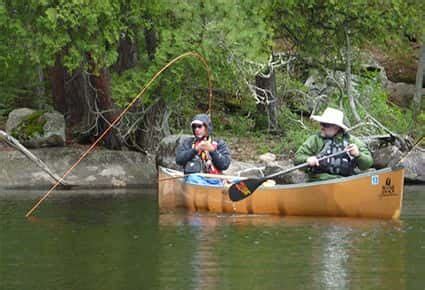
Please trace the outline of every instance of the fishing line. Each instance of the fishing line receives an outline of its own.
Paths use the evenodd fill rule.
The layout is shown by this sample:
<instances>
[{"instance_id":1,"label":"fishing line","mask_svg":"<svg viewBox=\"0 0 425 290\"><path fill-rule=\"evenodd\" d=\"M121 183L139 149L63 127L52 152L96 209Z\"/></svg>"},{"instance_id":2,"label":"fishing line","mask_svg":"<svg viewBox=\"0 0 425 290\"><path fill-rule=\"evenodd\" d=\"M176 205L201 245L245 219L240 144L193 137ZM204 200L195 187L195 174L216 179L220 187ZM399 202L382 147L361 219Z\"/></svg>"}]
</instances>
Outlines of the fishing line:
<instances>
[{"instance_id":1,"label":"fishing line","mask_svg":"<svg viewBox=\"0 0 425 290\"><path fill-rule=\"evenodd\" d=\"M212 89L211 72L207 62L205 58L200 54L196 52L186 52L172 60L158 71L139 93L134 98L120 114L95 141L80 157L63 175L39 200L26 214L27 219L37 208L50 194L64 179L94 148L100 141L121 119L129 110L134 104L146 91L149 87L159 76L163 72L167 69L172 65L183 58L190 56L194 57L201 61L208 74L208 89L209 87L208 112L207 112L211 117L212 109L211 107L212 103Z\"/></svg>"}]
</instances>

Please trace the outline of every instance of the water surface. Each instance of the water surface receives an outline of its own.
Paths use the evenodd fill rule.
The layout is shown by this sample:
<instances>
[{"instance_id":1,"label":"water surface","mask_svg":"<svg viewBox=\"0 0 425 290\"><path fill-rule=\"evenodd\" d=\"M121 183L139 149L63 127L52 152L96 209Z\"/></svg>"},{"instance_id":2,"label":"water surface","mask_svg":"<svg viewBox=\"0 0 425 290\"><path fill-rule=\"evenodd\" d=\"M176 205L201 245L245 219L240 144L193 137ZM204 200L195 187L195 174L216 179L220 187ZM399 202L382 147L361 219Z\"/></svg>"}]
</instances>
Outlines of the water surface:
<instances>
[{"instance_id":1,"label":"water surface","mask_svg":"<svg viewBox=\"0 0 425 290\"><path fill-rule=\"evenodd\" d=\"M6 191L0 193L0 289L424 289L425 278L425 186L407 187L401 221L336 218L296 218L292 217L198 214L191 214L181 211L175 213L159 214L154 189L54 192L35 213L34 217L28 220L24 218L26 212L43 192Z\"/></svg>"}]
</instances>

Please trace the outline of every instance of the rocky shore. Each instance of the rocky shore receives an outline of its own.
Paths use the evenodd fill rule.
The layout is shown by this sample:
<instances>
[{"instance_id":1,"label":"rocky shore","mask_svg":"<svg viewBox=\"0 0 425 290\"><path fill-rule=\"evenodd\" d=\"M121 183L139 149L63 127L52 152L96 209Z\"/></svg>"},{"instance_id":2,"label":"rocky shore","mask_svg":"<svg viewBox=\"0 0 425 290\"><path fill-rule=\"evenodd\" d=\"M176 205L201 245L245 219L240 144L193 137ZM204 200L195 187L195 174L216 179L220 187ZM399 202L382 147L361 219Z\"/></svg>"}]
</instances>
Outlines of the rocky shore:
<instances>
[{"instance_id":1,"label":"rocky shore","mask_svg":"<svg viewBox=\"0 0 425 290\"><path fill-rule=\"evenodd\" d=\"M161 141L157 156L149 156L135 151L116 151L97 148L83 160L68 176L65 180L68 184L74 185L80 188L112 188L156 186L157 180L157 166L163 166L178 169L174 161L174 155L175 149L184 137L184 135L171 135ZM53 179L18 151L4 147L0 152L0 188L7 189L29 189L48 188L54 183ZM245 162L237 160L233 160L231 167L224 173L228 175L249 176L261 176L270 174L293 166L292 160L287 159L277 160L275 155L270 153L261 155L255 162ZM50 169L60 176L72 165L87 148L83 146L73 147L53 147L30 150L48 165ZM410 152L402 163L406 169L405 179L407 183L425 183L425 153L418 148ZM394 166L403 154L395 146L390 145L374 152L376 167L381 168L387 165ZM297 171L281 178L278 182L285 183L297 183L305 181L305 174L301 171Z\"/></svg>"},{"instance_id":2,"label":"rocky shore","mask_svg":"<svg viewBox=\"0 0 425 290\"><path fill-rule=\"evenodd\" d=\"M66 184L75 185L81 188L109 188L134 187L150 185L154 185L156 181L156 168L154 158L145 155L137 152L127 151L117 151L97 149L86 157L65 179ZM4 150L0 152L0 188L11 189L44 189L50 187L55 181L35 164L18 151L14 150ZM60 176L75 162L86 149L83 147L51 147L31 150L34 154L46 163L49 168Z\"/></svg>"}]
</instances>

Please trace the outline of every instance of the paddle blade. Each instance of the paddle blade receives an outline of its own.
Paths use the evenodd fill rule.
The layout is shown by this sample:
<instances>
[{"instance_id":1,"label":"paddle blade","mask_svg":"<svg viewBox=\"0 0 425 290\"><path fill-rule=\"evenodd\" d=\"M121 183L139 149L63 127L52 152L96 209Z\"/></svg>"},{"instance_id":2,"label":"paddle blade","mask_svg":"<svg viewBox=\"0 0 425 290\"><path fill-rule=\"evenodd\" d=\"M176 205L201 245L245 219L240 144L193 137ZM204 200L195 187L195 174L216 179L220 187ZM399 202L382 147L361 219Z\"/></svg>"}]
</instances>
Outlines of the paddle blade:
<instances>
[{"instance_id":1,"label":"paddle blade","mask_svg":"<svg viewBox=\"0 0 425 290\"><path fill-rule=\"evenodd\" d=\"M239 201L251 195L266 179L248 179L237 182L231 185L229 189L229 196L232 201Z\"/></svg>"}]
</instances>

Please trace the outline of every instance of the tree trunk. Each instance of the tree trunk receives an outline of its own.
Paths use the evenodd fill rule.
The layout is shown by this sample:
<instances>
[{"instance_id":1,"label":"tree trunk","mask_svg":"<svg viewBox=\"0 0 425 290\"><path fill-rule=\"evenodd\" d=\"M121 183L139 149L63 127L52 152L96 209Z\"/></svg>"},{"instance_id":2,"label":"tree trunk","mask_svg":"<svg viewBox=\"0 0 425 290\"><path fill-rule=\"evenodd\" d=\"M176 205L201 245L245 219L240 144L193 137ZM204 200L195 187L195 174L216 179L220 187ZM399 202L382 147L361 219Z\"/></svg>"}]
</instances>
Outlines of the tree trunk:
<instances>
[{"instance_id":1,"label":"tree trunk","mask_svg":"<svg viewBox=\"0 0 425 290\"><path fill-rule=\"evenodd\" d=\"M114 66L115 71L121 74L124 71L135 66L137 62L138 57L137 54L137 46L135 42L133 41L128 37L123 37L125 38L121 38L119 42L118 53L119 54L118 59Z\"/></svg>"},{"instance_id":2,"label":"tree trunk","mask_svg":"<svg viewBox=\"0 0 425 290\"><path fill-rule=\"evenodd\" d=\"M66 108L65 117L67 127L71 138L78 135L78 139L82 142L88 142L91 134L94 134L89 129L93 122L95 117L92 112L94 101L93 96L90 92L89 85L89 79L87 73L80 69L71 74L66 71L65 86L65 104Z\"/></svg>"},{"instance_id":3,"label":"tree trunk","mask_svg":"<svg viewBox=\"0 0 425 290\"><path fill-rule=\"evenodd\" d=\"M82 102L77 103L73 100L73 96L75 93L74 87L75 87L74 83L78 82L79 78L76 76L74 77L69 75L65 68L63 67L60 54L56 58L55 65L50 70L50 78L54 109L63 114L65 118L65 134L67 143L72 142L75 128L79 128L81 120L87 106ZM70 87L72 89L66 89ZM80 131L79 129L75 131Z\"/></svg>"},{"instance_id":4,"label":"tree trunk","mask_svg":"<svg viewBox=\"0 0 425 290\"><path fill-rule=\"evenodd\" d=\"M346 93L349 99L349 103L356 122L360 122L360 117L357 112L356 106L353 93L352 90L352 70L351 66L352 62L352 50L350 38L348 28L347 26L344 26L344 30L346 41L346 52L345 50L346 63L345 78L346 82L345 85Z\"/></svg>"},{"instance_id":5,"label":"tree trunk","mask_svg":"<svg viewBox=\"0 0 425 290\"><path fill-rule=\"evenodd\" d=\"M37 97L40 99L46 97L45 85L44 80L44 73L41 65L37 65L37 68L38 82L36 90Z\"/></svg>"},{"instance_id":6,"label":"tree trunk","mask_svg":"<svg viewBox=\"0 0 425 290\"><path fill-rule=\"evenodd\" d=\"M142 148L142 149L150 151L156 151L159 143L163 137L170 134L168 120L170 112L164 99L160 98L154 103L144 110L145 114L142 121L139 123L138 128L135 135L136 138L135 142L138 149Z\"/></svg>"},{"instance_id":7,"label":"tree trunk","mask_svg":"<svg viewBox=\"0 0 425 290\"><path fill-rule=\"evenodd\" d=\"M107 69L101 69L97 75L95 72L95 64L90 63L91 59L88 54L88 59L92 73L90 78L89 74L81 69L75 70L72 75L64 68L61 62L61 57L57 57L55 65L50 72L54 105L55 109L65 115L66 129L66 138L69 143L74 138L83 143L91 142L105 130L108 128L109 124L113 122L117 115L111 95L109 75ZM106 135L104 143L107 148L114 149L121 149L121 143L117 133L112 131ZM103 118L98 114L102 114Z\"/></svg>"},{"instance_id":8,"label":"tree trunk","mask_svg":"<svg viewBox=\"0 0 425 290\"><path fill-rule=\"evenodd\" d=\"M55 110L63 114L67 113L66 112L65 95L65 75L66 73L64 68L61 63L60 56L56 57L55 65L51 68L50 73L51 89L52 87L53 105Z\"/></svg>"},{"instance_id":9,"label":"tree trunk","mask_svg":"<svg viewBox=\"0 0 425 290\"><path fill-rule=\"evenodd\" d=\"M422 91L424 78L425 62L425 44L422 44L421 47L420 52L420 56L418 61L418 65L416 77L416 86L415 93L413 101L413 106L414 120L416 120L418 114L421 110L422 100Z\"/></svg>"},{"instance_id":10,"label":"tree trunk","mask_svg":"<svg viewBox=\"0 0 425 290\"><path fill-rule=\"evenodd\" d=\"M71 74L66 70L62 64L60 55L56 60L55 65L50 72L50 76L52 87L52 92L54 107L56 110L65 115L66 126L68 130L85 131L91 120L88 116L90 105L93 103L88 92L88 81L86 73L84 71L77 69Z\"/></svg>"},{"instance_id":11,"label":"tree trunk","mask_svg":"<svg viewBox=\"0 0 425 290\"><path fill-rule=\"evenodd\" d=\"M267 116L267 125L268 131L276 132L278 129L276 95L277 94L276 87L276 81L274 69L270 67L268 72L264 74L259 74L255 76L257 91L256 89L256 94L265 101L257 105L257 110L259 114L257 117L257 127L263 127L264 123L264 116Z\"/></svg>"},{"instance_id":12,"label":"tree trunk","mask_svg":"<svg viewBox=\"0 0 425 290\"><path fill-rule=\"evenodd\" d=\"M110 79L108 70L105 68L103 68L98 75L93 76L92 78L95 88L97 95L96 100L97 106L99 110L102 114L104 118L100 118L98 121L99 133L100 133L107 129L114 120L119 115L115 107L111 96L110 85ZM112 129L104 138L104 143L107 148L117 150L121 149L122 144L121 139L117 133Z\"/></svg>"},{"instance_id":13,"label":"tree trunk","mask_svg":"<svg viewBox=\"0 0 425 290\"><path fill-rule=\"evenodd\" d=\"M155 28L155 27L152 26L151 28L147 29L144 30L145 42L146 48L148 55L149 59L152 61L154 60L157 46L158 44L157 32Z\"/></svg>"}]
</instances>

